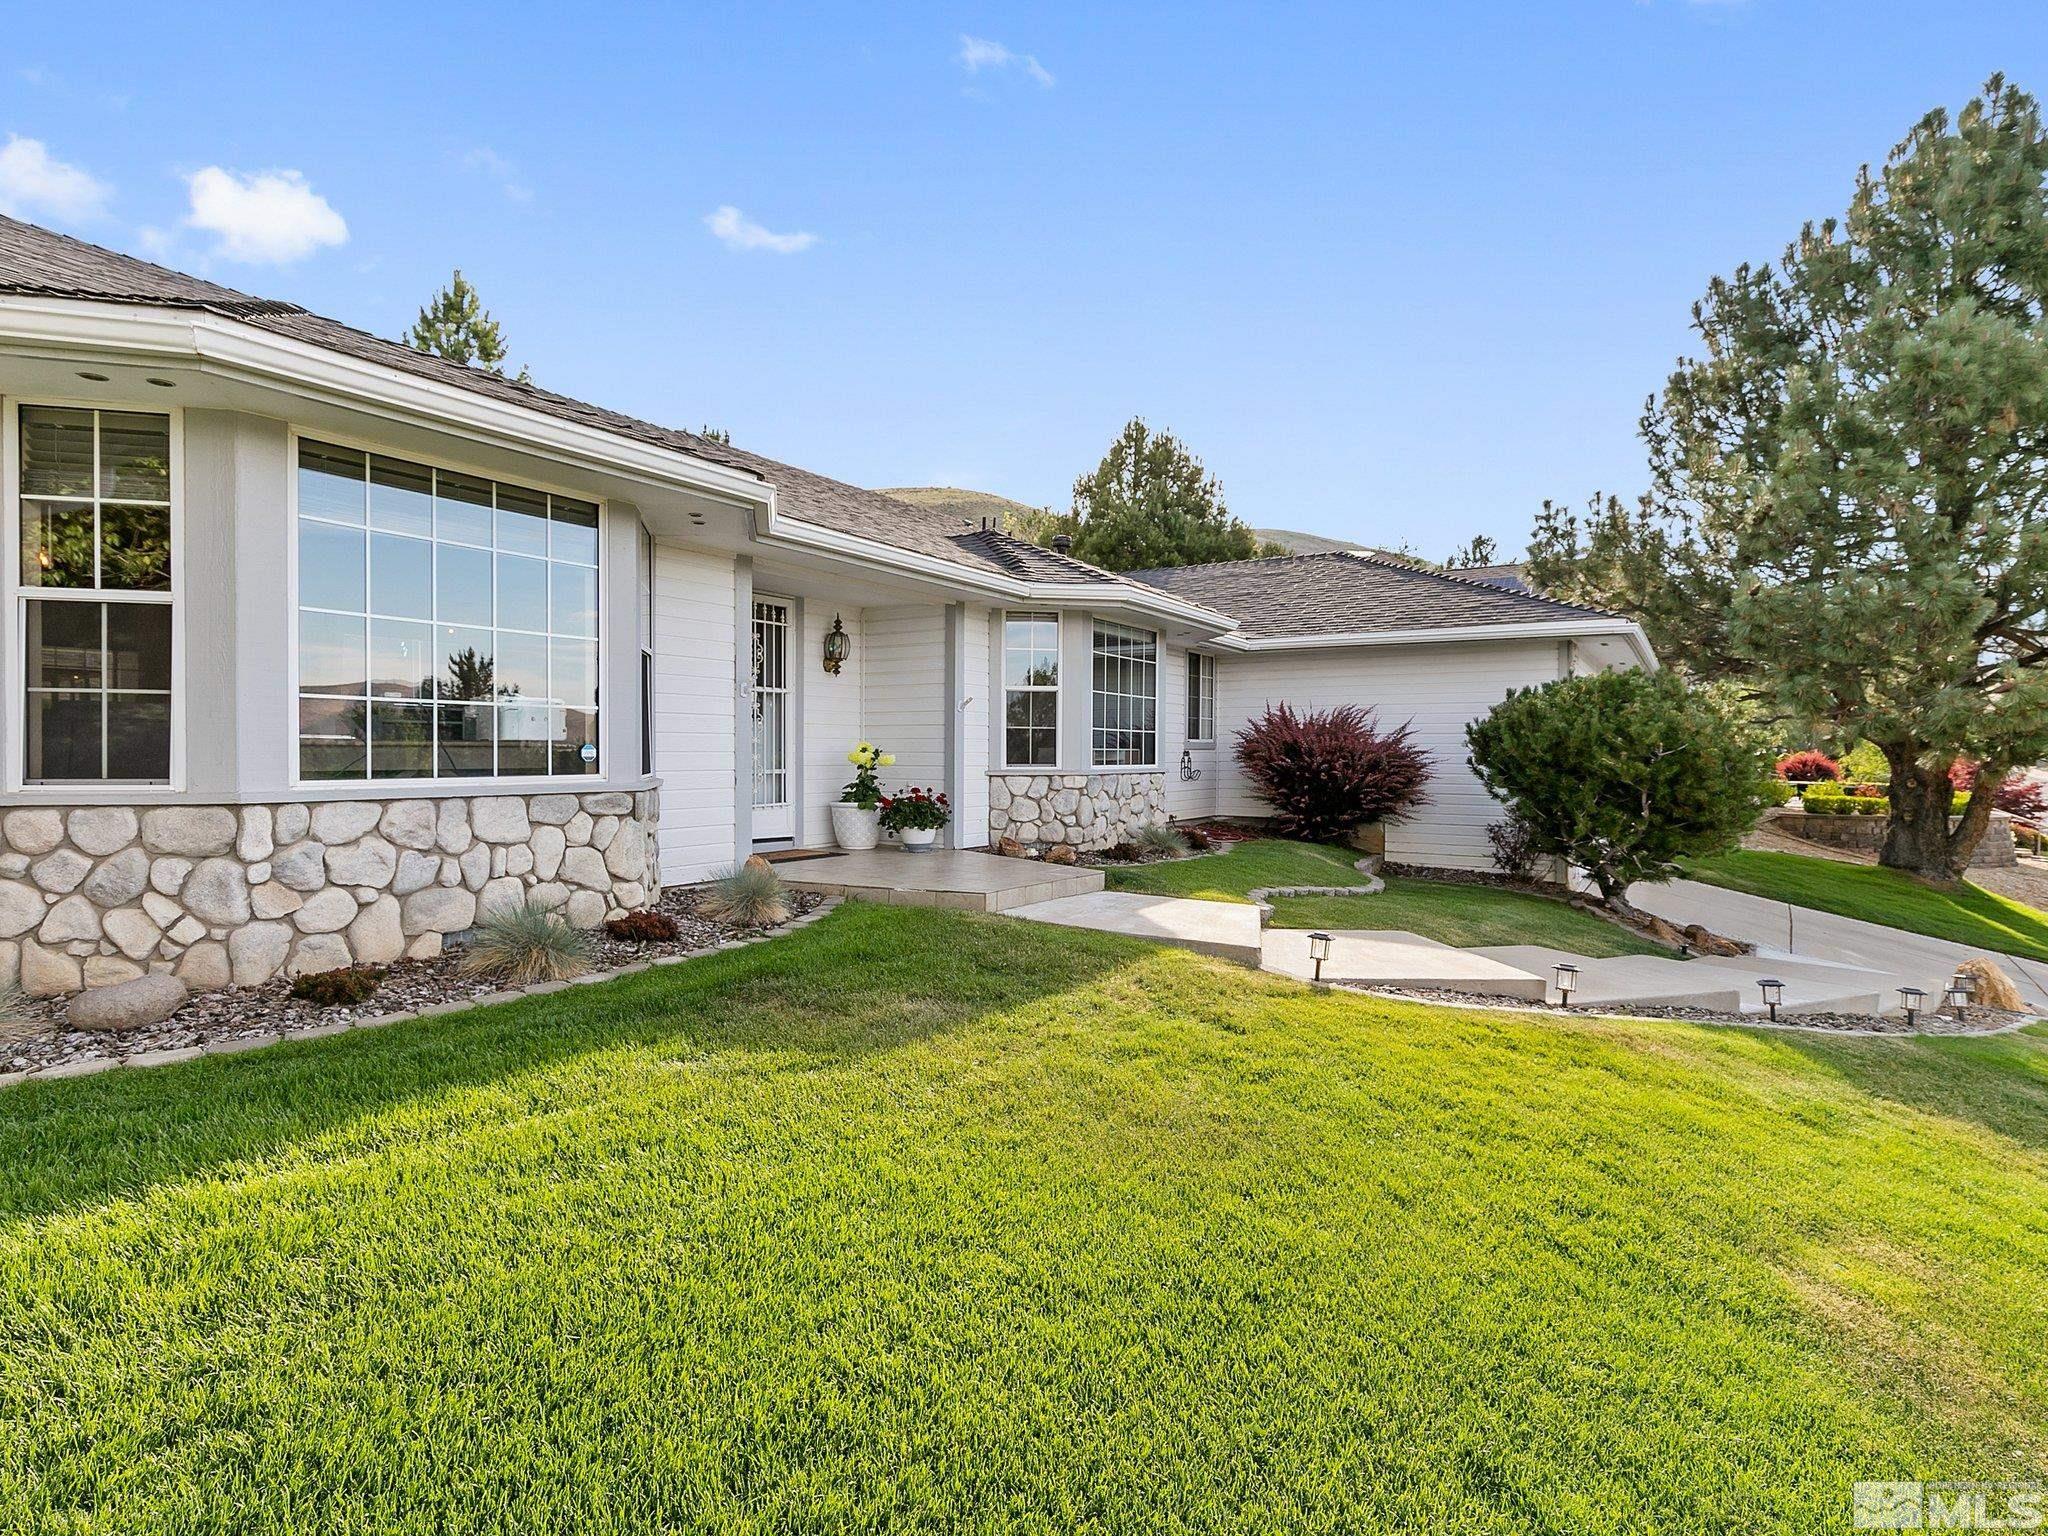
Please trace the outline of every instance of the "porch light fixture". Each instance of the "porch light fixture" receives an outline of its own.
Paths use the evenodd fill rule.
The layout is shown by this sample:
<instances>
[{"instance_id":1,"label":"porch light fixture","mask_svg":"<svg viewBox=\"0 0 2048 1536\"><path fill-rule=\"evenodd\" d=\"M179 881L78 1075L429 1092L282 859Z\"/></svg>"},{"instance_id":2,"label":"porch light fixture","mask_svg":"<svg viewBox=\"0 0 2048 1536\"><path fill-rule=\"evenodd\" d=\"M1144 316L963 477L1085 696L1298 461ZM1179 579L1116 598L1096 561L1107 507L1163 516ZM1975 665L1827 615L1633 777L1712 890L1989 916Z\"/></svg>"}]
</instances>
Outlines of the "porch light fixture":
<instances>
[{"instance_id":1,"label":"porch light fixture","mask_svg":"<svg viewBox=\"0 0 2048 1536\"><path fill-rule=\"evenodd\" d=\"M1578 967L1569 963L1559 963L1554 967L1553 984L1560 997L1560 1004L1568 1006L1578 981Z\"/></svg>"},{"instance_id":2,"label":"porch light fixture","mask_svg":"<svg viewBox=\"0 0 2048 1536\"><path fill-rule=\"evenodd\" d=\"M831 628L823 639L823 666L825 673L838 676L844 663L850 657L851 645L850 638L845 631L839 615L835 614Z\"/></svg>"},{"instance_id":3,"label":"porch light fixture","mask_svg":"<svg viewBox=\"0 0 2048 1536\"><path fill-rule=\"evenodd\" d=\"M1323 963L1329 958L1333 937L1327 932L1316 931L1308 935L1309 952L1314 968L1314 979L1320 981Z\"/></svg>"},{"instance_id":4,"label":"porch light fixture","mask_svg":"<svg viewBox=\"0 0 2048 1536\"><path fill-rule=\"evenodd\" d=\"M1784 984L1781 980L1774 978L1760 979L1758 983L1769 1018L1772 1022L1778 1021L1779 1015L1778 1011L1781 1004Z\"/></svg>"},{"instance_id":5,"label":"porch light fixture","mask_svg":"<svg viewBox=\"0 0 2048 1536\"><path fill-rule=\"evenodd\" d=\"M1903 1007L1905 1020L1909 1027L1915 1024L1926 997L1924 990L1916 987L1901 987L1898 991Z\"/></svg>"}]
</instances>

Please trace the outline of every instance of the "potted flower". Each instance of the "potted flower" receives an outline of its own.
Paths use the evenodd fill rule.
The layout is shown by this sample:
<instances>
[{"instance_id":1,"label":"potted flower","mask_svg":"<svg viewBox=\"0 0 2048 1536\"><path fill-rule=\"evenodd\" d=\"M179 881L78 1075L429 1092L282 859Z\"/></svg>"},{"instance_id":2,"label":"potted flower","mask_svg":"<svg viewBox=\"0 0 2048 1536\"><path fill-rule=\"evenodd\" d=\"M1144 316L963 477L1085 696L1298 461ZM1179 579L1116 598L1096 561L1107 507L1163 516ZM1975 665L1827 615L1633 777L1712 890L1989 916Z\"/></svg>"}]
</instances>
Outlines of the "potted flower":
<instances>
[{"instance_id":1,"label":"potted flower","mask_svg":"<svg viewBox=\"0 0 2048 1536\"><path fill-rule=\"evenodd\" d=\"M880 824L897 835L906 851L915 852L928 851L933 845L937 833L950 819L950 804L945 792L920 788L913 788L900 795L882 798L880 805Z\"/></svg>"},{"instance_id":2,"label":"potted flower","mask_svg":"<svg viewBox=\"0 0 2048 1536\"><path fill-rule=\"evenodd\" d=\"M883 752L873 744L864 741L857 744L846 756L856 770L855 777L844 787L840 801L831 807L831 819L834 838L840 848L851 851L874 849L878 841L879 809L883 801L877 777L877 769L895 764L894 755Z\"/></svg>"}]
</instances>

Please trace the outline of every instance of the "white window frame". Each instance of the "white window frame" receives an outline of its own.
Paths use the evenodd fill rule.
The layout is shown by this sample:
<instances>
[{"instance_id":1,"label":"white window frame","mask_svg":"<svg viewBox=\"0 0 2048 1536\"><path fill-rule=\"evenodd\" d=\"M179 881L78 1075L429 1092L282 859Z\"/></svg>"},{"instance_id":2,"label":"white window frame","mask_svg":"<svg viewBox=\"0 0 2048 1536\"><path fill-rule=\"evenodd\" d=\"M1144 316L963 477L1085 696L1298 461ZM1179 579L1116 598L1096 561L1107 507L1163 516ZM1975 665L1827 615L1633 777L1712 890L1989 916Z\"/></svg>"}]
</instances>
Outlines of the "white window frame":
<instances>
[{"instance_id":1,"label":"white window frame","mask_svg":"<svg viewBox=\"0 0 2048 1536\"><path fill-rule=\"evenodd\" d=\"M615 773L615 715L619 707L608 684L613 659L606 629L610 609L608 535L611 512L607 500L573 487L435 455L423 458L411 451L318 429L293 426L288 435L287 530L288 547L288 685L290 784L293 789L334 792L357 788L375 792L375 798L398 798L405 794L484 795L506 792L491 786L532 787L581 786L587 793L629 776ZM527 775L515 777L303 778L299 734L300 627L299 468L301 444L307 440L506 484L597 505L597 540L598 760L596 773L568 775Z\"/></svg>"},{"instance_id":2,"label":"white window frame","mask_svg":"<svg viewBox=\"0 0 2048 1536\"><path fill-rule=\"evenodd\" d=\"M10 642L0 663L0 680L11 715L4 778L9 794L40 795L75 801L103 800L110 794L182 792L186 785L186 684L184 488L185 451L182 408L158 401L114 401L38 396L0 397L0 479L4 479L4 514L0 516L5 551L0 553L0 594ZM52 592L22 586L19 579L21 539L20 416L24 407L167 416L169 422L170 462L169 528L171 569L169 592ZM29 782L26 775L27 729L26 630L30 598L46 601L130 602L171 607L172 654L169 775L167 781L93 779Z\"/></svg>"},{"instance_id":3,"label":"white window frame","mask_svg":"<svg viewBox=\"0 0 2048 1536\"><path fill-rule=\"evenodd\" d=\"M1068 740L1065 701L1064 615L1055 610L1022 609L1001 611L997 666L997 677L1001 695L1001 706L997 721L1003 769L1043 773L1058 770ZM1052 763L1015 762L1010 759L1007 720L1009 698L1012 693L1052 693L1055 700L1054 751ZM1013 686L1008 683L1009 623L1014 620L1034 623L1050 621L1054 629L1055 678L1051 685L1033 684Z\"/></svg>"},{"instance_id":4,"label":"white window frame","mask_svg":"<svg viewBox=\"0 0 2048 1536\"><path fill-rule=\"evenodd\" d=\"M1088 682L1090 701L1089 764L1094 772L1151 772L1159 769L1160 711L1160 682L1163 658L1159 632L1099 617L1091 617L1089 636L1089 667ZM1153 653L1151 666L1153 721L1152 735L1153 752L1149 761L1133 763L1105 762L1100 760L1096 736L1103 728L1096 719L1099 695L1094 682L1097 637L1105 630L1121 631L1126 634L1149 636ZM1141 696L1120 694L1116 697L1136 698Z\"/></svg>"},{"instance_id":5,"label":"white window frame","mask_svg":"<svg viewBox=\"0 0 2048 1536\"><path fill-rule=\"evenodd\" d=\"M1186 701L1189 712L1185 725L1186 744L1192 747L1211 747L1215 745L1217 728L1216 709L1217 657L1189 650L1186 655L1188 673L1187 678ZM1196 728L1203 722L1207 725L1206 733ZM1203 707L1208 715L1205 722L1200 718Z\"/></svg>"}]
</instances>

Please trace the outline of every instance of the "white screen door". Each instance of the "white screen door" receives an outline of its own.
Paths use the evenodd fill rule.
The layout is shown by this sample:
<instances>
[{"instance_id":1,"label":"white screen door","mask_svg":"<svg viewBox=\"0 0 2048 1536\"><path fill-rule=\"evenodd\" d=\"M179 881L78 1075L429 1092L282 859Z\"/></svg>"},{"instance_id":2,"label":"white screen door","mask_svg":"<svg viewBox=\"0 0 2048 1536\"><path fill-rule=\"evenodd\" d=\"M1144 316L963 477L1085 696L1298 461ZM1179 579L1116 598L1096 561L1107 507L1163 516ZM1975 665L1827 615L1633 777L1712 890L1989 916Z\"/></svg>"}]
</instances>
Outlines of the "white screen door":
<instances>
[{"instance_id":1,"label":"white screen door","mask_svg":"<svg viewBox=\"0 0 2048 1536\"><path fill-rule=\"evenodd\" d=\"M753 785L752 836L757 842L794 838L791 771L790 608L782 602L766 600L754 602L752 625L752 751Z\"/></svg>"}]
</instances>

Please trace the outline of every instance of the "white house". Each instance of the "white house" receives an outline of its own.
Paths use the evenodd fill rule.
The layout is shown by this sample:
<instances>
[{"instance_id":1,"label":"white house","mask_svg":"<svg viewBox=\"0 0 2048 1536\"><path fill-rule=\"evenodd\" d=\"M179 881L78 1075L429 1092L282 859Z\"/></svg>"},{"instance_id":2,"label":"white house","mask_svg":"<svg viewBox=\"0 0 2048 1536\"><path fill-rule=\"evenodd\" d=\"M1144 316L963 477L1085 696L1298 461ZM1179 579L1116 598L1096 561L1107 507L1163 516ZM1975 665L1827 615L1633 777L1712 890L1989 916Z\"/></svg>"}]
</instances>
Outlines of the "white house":
<instances>
[{"instance_id":1,"label":"white house","mask_svg":"<svg viewBox=\"0 0 2048 1536\"><path fill-rule=\"evenodd\" d=\"M11 220L0 219L0 471L7 643L0 690L0 975L50 994L171 968L201 987L434 951L490 908L534 897L586 925L763 847L825 844L852 742L872 738L897 754L889 782L943 787L956 804L955 843L979 847L993 832L1094 847L1158 817L1257 812L1231 765L1230 734L1268 699L1371 704L1389 724L1410 718L1441 761L1434 804L1389 840L1398 858L1483 864L1490 805L1463 763L1461 726L1514 687L1590 666L1653 664L1640 630L1611 616L1349 555L1117 576L984 527L381 340L288 304L262 300Z\"/></svg>"}]
</instances>

